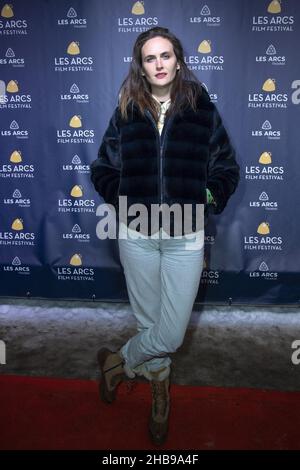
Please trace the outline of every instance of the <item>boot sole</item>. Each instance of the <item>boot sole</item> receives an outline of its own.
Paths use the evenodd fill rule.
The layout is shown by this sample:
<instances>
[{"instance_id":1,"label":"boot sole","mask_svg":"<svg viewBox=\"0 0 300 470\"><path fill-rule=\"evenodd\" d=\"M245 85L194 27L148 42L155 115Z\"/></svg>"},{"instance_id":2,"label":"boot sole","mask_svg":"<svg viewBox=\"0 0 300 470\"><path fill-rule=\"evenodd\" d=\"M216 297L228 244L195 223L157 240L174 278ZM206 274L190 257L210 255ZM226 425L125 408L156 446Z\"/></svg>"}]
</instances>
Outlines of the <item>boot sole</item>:
<instances>
[{"instance_id":1,"label":"boot sole","mask_svg":"<svg viewBox=\"0 0 300 470\"><path fill-rule=\"evenodd\" d=\"M162 445L166 442L168 435L168 428L167 430L163 436L158 438L153 434L150 425L148 428L151 440L153 444L158 445Z\"/></svg>"}]
</instances>

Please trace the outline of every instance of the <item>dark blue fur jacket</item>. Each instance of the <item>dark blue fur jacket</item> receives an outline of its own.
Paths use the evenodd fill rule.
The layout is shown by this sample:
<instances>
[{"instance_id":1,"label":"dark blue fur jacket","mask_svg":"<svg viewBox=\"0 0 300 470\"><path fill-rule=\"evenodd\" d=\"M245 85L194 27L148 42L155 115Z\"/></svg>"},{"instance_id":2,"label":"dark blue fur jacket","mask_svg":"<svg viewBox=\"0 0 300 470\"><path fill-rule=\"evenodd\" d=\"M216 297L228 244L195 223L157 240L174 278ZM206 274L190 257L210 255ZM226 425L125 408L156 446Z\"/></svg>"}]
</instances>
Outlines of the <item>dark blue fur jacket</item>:
<instances>
[{"instance_id":1,"label":"dark blue fur jacket","mask_svg":"<svg viewBox=\"0 0 300 470\"><path fill-rule=\"evenodd\" d=\"M122 119L118 106L115 110L100 146L98 157L91 165L91 178L96 190L106 202L112 204L118 211L118 196L127 196L128 206L135 203L143 203L150 210L151 204L183 204L202 204L208 210L206 187L210 190L216 204L209 208L215 214L221 213L237 186L239 179L239 166L235 157L235 153L216 107L202 86L202 93L198 98L196 112L187 106L178 114L167 115L161 137L151 113L147 111L144 117L136 106L132 107L127 120ZM205 210L205 219L207 219L207 210Z\"/></svg>"}]
</instances>

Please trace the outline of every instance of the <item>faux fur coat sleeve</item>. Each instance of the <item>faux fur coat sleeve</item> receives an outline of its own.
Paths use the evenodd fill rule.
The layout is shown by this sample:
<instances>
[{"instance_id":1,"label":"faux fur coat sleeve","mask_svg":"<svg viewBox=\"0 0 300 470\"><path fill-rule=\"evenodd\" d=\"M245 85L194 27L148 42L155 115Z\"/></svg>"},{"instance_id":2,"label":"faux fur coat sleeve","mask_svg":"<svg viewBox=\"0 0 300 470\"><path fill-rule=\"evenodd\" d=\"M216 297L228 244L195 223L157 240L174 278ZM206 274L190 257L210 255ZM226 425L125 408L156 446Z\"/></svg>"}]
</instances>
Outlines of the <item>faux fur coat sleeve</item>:
<instances>
[{"instance_id":1,"label":"faux fur coat sleeve","mask_svg":"<svg viewBox=\"0 0 300 470\"><path fill-rule=\"evenodd\" d=\"M235 157L235 151L231 144L227 133L224 127L219 113L216 107L214 107L212 135L210 141L210 153L208 165L207 186L211 193L216 203L213 207L213 212L217 214L222 212L231 196L235 190L238 184L240 176L240 168Z\"/></svg>"},{"instance_id":2,"label":"faux fur coat sleeve","mask_svg":"<svg viewBox=\"0 0 300 470\"><path fill-rule=\"evenodd\" d=\"M111 204L116 207L118 206L118 190L120 182L121 168L119 137L119 131L117 125L117 119L116 121L117 112L115 111L109 123L98 152L98 157L91 165L91 179L97 192L101 195L105 202Z\"/></svg>"}]
</instances>

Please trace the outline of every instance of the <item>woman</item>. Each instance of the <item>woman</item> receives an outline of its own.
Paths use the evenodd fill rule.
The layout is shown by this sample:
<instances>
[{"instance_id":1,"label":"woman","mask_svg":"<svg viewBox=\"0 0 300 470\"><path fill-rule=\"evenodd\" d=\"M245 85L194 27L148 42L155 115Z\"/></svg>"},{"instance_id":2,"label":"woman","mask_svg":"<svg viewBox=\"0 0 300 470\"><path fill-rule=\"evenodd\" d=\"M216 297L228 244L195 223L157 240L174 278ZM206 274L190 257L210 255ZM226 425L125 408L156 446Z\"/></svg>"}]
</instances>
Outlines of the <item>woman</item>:
<instances>
[{"instance_id":1,"label":"woman","mask_svg":"<svg viewBox=\"0 0 300 470\"><path fill-rule=\"evenodd\" d=\"M205 221L210 208L216 213L220 213L235 190L239 179L239 167L235 159L235 154L216 108L205 90L185 65L181 42L167 28L155 27L139 35L134 45L132 61L128 75L121 87L119 101L103 139L97 160L91 164L91 178L95 188L107 203L111 204L119 211L121 197L126 196L128 207L135 208L134 204L142 204L146 210L139 224L135 227L132 212L119 226L119 244L120 258L124 271L130 303L137 321L138 334L133 337L116 353L104 347L97 353L102 379L100 385L101 398L108 404L115 400L117 386L126 376L132 378L137 374L142 375L150 381L152 392L152 406L149 422L150 437L155 444L163 443L167 436L170 405L169 384L171 358L168 354L176 351L182 344L197 293L202 272L204 247L203 211L196 209L205 207ZM180 210L176 214L169 210L174 203ZM152 211L154 205L168 209L156 212ZM170 217L168 223L161 221L167 213ZM182 227L182 220L190 223L186 229ZM190 205L191 211L184 212L185 204Z\"/></svg>"}]
</instances>

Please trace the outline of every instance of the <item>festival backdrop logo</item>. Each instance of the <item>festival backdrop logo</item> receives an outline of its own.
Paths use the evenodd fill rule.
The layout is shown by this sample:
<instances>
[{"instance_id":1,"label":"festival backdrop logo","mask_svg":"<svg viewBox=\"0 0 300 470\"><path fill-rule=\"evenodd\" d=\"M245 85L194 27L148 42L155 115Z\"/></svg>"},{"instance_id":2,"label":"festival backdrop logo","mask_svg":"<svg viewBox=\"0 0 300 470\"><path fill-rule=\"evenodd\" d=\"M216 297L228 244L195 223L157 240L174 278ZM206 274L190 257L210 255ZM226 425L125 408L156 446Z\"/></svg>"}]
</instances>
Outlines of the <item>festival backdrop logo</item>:
<instances>
[{"instance_id":1,"label":"festival backdrop logo","mask_svg":"<svg viewBox=\"0 0 300 470\"><path fill-rule=\"evenodd\" d=\"M257 270L253 271L249 271L249 278L252 279L260 279L268 281L278 281L279 277L278 272L274 271L270 271L268 264L265 261L261 261L259 265Z\"/></svg>"},{"instance_id":2,"label":"festival backdrop logo","mask_svg":"<svg viewBox=\"0 0 300 470\"><path fill-rule=\"evenodd\" d=\"M57 25L62 27L67 26L71 26L75 28L86 28L87 26L87 19L83 17L84 18L79 17L75 8L71 7L70 7L65 17L57 19Z\"/></svg>"},{"instance_id":3,"label":"festival backdrop logo","mask_svg":"<svg viewBox=\"0 0 300 470\"><path fill-rule=\"evenodd\" d=\"M265 11L268 14L253 16L252 19L252 32L289 32L293 31L294 21L294 16L286 14L284 11L287 3L285 0L283 8L283 1L279 0L272 0L271 2L267 2L267 7ZM265 2L259 2L263 5Z\"/></svg>"},{"instance_id":4,"label":"festival backdrop logo","mask_svg":"<svg viewBox=\"0 0 300 470\"><path fill-rule=\"evenodd\" d=\"M79 41L71 41L66 48L66 55L57 57L54 57L54 71L61 72L80 72L78 71L87 72L92 72L93 70L94 59L92 56L82 55L81 54L80 44Z\"/></svg>"},{"instance_id":5,"label":"festival backdrop logo","mask_svg":"<svg viewBox=\"0 0 300 470\"><path fill-rule=\"evenodd\" d=\"M95 213L95 199L90 199L84 198L84 188L80 185L74 185L71 190L70 193L71 198L58 199L58 212L64 212L64 213L68 212L75 213Z\"/></svg>"},{"instance_id":6,"label":"festival backdrop logo","mask_svg":"<svg viewBox=\"0 0 300 470\"><path fill-rule=\"evenodd\" d=\"M84 233L82 230L80 225L79 224L75 224L72 228L71 231L63 233L62 236L63 239L68 240L74 240L80 242L85 242L89 243L90 241L90 234L88 233Z\"/></svg>"},{"instance_id":7,"label":"festival backdrop logo","mask_svg":"<svg viewBox=\"0 0 300 470\"><path fill-rule=\"evenodd\" d=\"M258 161L259 165L255 165L245 166L245 180L270 180L283 181L285 172L283 166L278 166L273 164L273 155L271 151L265 151L260 154Z\"/></svg>"},{"instance_id":8,"label":"festival backdrop logo","mask_svg":"<svg viewBox=\"0 0 300 470\"><path fill-rule=\"evenodd\" d=\"M28 139L29 137L29 131L25 128L21 129L19 123L15 120L13 120L9 125L9 129L1 129L1 133L0 135L3 137L14 137L18 139Z\"/></svg>"},{"instance_id":9,"label":"festival backdrop logo","mask_svg":"<svg viewBox=\"0 0 300 470\"><path fill-rule=\"evenodd\" d=\"M35 246L35 233L27 231L24 222L22 218L15 218L12 222L10 228L10 232L9 230L5 231L0 231L0 245L11 246L9 245Z\"/></svg>"},{"instance_id":10,"label":"festival backdrop logo","mask_svg":"<svg viewBox=\"0 0 300 470\"><path fill-rule=\"evenodd\" d=\"M90 172L90 166L82 163L80 158L76 153L71 160L70 163L62 165L62 170L65 172L75 172L79 174L89 174Z\"/></svg>"},{"instance_id":11,"label":"festival backdrop logo","mask_svg":"<svg viewBox=\"0 0 300 470\"><path fill-rule=\"evenodd\" d=\"M27 275L31 274L30 271L30 266L24 265L21 260L20 257L16 256L15 256L10 265L3 265L3 271L6 272L11 272L16 273L22 275Z\"/></svg>"},{"instance_id":12,"label":"festival backdrop logo","mask_svg":"<svg viewBox=\"0 0 300 470\"><path fill-rule=\"evenodd\" d=\"M264 55L260 55L255 57L255 61L258 63L276 65L282 65L282 66L286 64L286 57L283 55L279 55L274 45L270 44L267 48Z\"/></svg>"},{"instance_id":13,"label":"festival backdrop logo","mask_svg":"<svg viewBox=\"0 0 300 470\"><path fill-rule=\"evenodd\" d=\"M212 43L210 39L204 39L199 43L197 51L198 51L200 55L190 55L184 58L187 65L190 70L195 70L208 71L206 70L223 71L224 69L224 56L214 53L213 47Z\"/></svg>"},{"instance_id":14,"label":"festival backdrop logo","mask_svg":"<svg viewBox=\"0 0 300 470\"><path fill-rule=\"evenodd\" d=\"M280 140L281 138L281 131L278 129L273 129L273 127L270 121L269 120L265 120L262 124L260 129L252 129L251 134L252 137L261 139L262 138L266 138L269 140Z\"/></svg>"},{"instance_id":15,"label":"festival backdrop logo","mask_svg":"<svg viewBox=\"0 0 300 470\"><path fill-rule=\"evenodd\" d=\"M57 279L61 281L80 281L89 282L94 281L94 268L84 266L83 258L80 253L73 253L70 258L68 264L55 268Z\"/></svg>"},{"instance_id":16,"label":"festival backdrop logo","mask_svg":"<svg viewBox=\"0 0 300 470\"><path fill-rule=\"evenodd\" d=\"M0 58L0 65L6 65L19 68L24 68L25 64L25 58L16 56L15 52L13 51L15 50L10 47L6 50L4 58Z\"/></svg>"},{"instance_id":17,"label":"festival backdrop logo","mask_svg":"<svg viewBox=\"0 0 300 470\"><path fill-rule=\"evenodd\" d=\"M262 83L261 90L265 93L248 93L248 108L257 108L280 109L287 109L288 96L287 93L278 92L277 89L278 87L275 78L268 78Z\"/></svg>"},{"instance_id":18,"label":"festival backdrop logo","mask_svg":"<svg viewBox=\"0 0 300 470\"><path fill-rule=\"evenodd\" d=\"M209 285L211 286L218 285L221 280L221 275L219 271L214 269L211 269L208 264L207 258L205 257L204 256L203 268L201 277L200 284L205 286Z\"/></svg>"},{"instance_id":19,"label":"festival backdrop logo","mask_svg":"<svg viewBox=\"0 0 300 470\"><path fill-rule=\"evenodd\" d=\"M221 18L220 16L216 16L212 14L210 9L208 5L204 5L201 10L200 12L200 16L194 16L189 18L189 22L198 24L201 23L201 25L210 26L220 26L221 22Z\"/></svg>"},{"instance_id":20,"label":"festival backdrop logo","mask_svg":"<svg viewBox=\"0 0 300 470\"><path fill-rule=\"evenodd\" d=\"M273 200L270 200L269 195L265 192L267 191L263 191L256 200L253 200L249 202L249 206L252 208L262 208L266 210L269 210L274 211L278 210L278 202Z\"/></svg>"},{"instance_id":21,"label":"festival backdrop logo","mask_svg":"<svg viewBox=\"0 0 300 470\"><path fill-rule=\"evenodd\" d=\"M89 97L88 93L82 93L76 83L73 83L70 88L68 93L61 94L60 97L61 102L74 102L82 104L89 104Z\"/></svg>"},{"instance_id":22,"label":"festival backdrop logo","mask_svg":"<svg viewBox=\"0 0 300 470\"><path fill-rule=\"evenodd\" d=\"M283 248L283 240L282 236L272 235L270 225L270 223L266 221L262 221L257 227L256 233L257 235L244 236L244 250L264 250L281 251Z\"/></svg>"},{"instance_id":23,"label":"festival backdrop logo","mask_svg":"<svg viewBox=\"0 0 300 470\"><path fill-rule=\"evenodd\" d=\"M10 80L6 86L6 92L3 97L0 104L0 109L31 109L31 103L32 99L30 94L25 94L21 92L19 82L16 80Z\"/></svg>"},{"instance_id":24,"label":"festival backdrop logo","mask_svg":"<svg viewBox=\"0 0 300 470\"><path fill-rule=\"evenodd\" d=\"M72 129L63 129L57 130L57 143L62 144L69 144L71 143L76 144L80 143L81 144L94 144L94 136L95 134L94 129L83 129L83 120L81 115L73 115L69 120L69 127Z\"/></svg>"},{"instance_id":25,"label":"festival backdrop logo","mask_svg":"<svg viewBox=\"0 0 300 470\"><path fill-rule=\"evenodd\" d=\"M0 19L0 35L7 36L5 35L14 36L22 36L27 35L27 20L20 18L16 18L14 12L14 6L11 4L6 4L1 8Z\"/></svg>"},{"instance_id":26,"label":"festival backdrop logo","mask_svg":"<svg viewBox=\"0 0 300 470\"><path fill-rule=\"evenodd\" d=\"M145 2L143 1L137 1L132 5L131 12L131 16L117 18L118 32L121 33L141 33L146 31L151 28L159 25L159 21L157 17L148 16L146 13Z\"/></svg>"},{"instance_id":27,"label":"festival backdrop logo","mask_svg":"<svg viewBox=\"0 0 300 470\"><path fill-rule=\"evenodd\" d=\"M35 169L33 164L29 164L22 160L24 160L23 152L20 150L14 150L9 157L9 163L4 164L0 164L0 178L34 178L35 174Z\"/></svg>"},{"instance_id":28,"label":"festival backdrop logo","mask_svg":"<svg viewBox=\"0 0 300 470\"><path fill-rule=\"evenodd\" d=\"M3 203L8 206L11 207L15 207L30 208L31 204L31 199L29 198L24 198L21 193L19 189L14 189L13 193L11 198L4 198Z\"/></svg>"}]
</instances>

